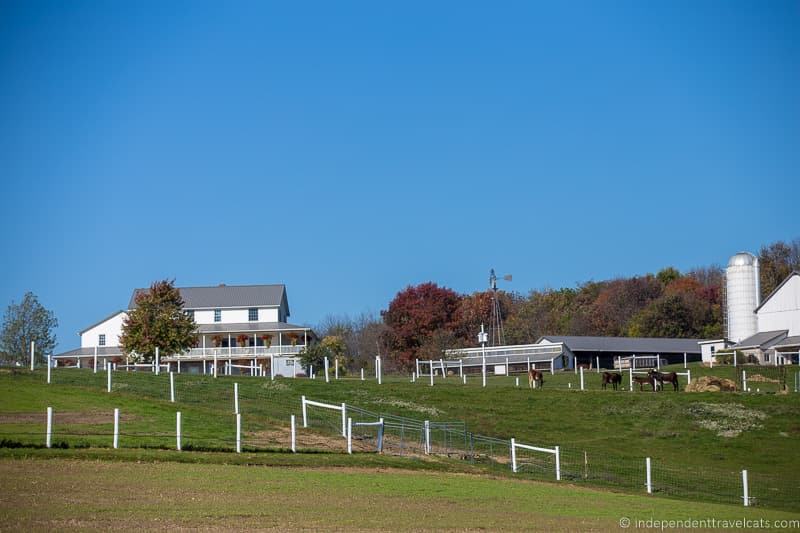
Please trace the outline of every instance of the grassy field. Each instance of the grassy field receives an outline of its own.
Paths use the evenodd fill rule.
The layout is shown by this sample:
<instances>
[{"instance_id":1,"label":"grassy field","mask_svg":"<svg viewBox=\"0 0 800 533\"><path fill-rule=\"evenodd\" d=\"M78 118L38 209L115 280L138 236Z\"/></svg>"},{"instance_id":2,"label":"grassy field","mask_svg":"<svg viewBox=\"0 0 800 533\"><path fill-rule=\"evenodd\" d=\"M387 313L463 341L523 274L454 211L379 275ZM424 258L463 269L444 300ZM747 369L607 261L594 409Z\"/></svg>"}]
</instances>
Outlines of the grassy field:
<instances>
[{"instance_id":1,"label":"grassy field","mask_svg":"<svg viewBox=\"0 0 800 533\"><path fill-rule=\"evenodd\" d=\"M606 531L619 529L621 519L640 520L769 520L772 528L793 526L799 515L778 511L672 500L594 490L579 487L451 473L353 467L264 468L251 466L170 462L162 456L159 462L92 461L75 458L86 451L45 450L32 453L38 458L13 457L8 451L0 455L0 530L121 529L173 530L194 528L217 530L263 529L268 530L387 530L458 529L565 531ZM177 452L150 451L145 454L182 455ZM314 460L319 456L307 455L303 459Z\"/></svg>"},{"instance_id":2,"label":"grassy field","mask_svg":"<svg viewBox=\"0 0 800 533\"><path fill-rule=\"evenodd\" d=\"M462 420L470 432L542 446L560 445L565 480L642 493L644 481L644 456L653 458L655 491L659 494L732 503L741 501L740 472L744 467L750 472L751 491L759 505L797 510L800 499L800 463L794 459L800 438L800 394L652 393L599 391L599 375L586 373L587 391L582 392L564 387L577 378L570 373L545 376L545 389L535 391L514 387L514 378L492 377L486 390L479 386L479 379L471 378L465 387L455 378L439 379L433 388L422 380L412 384L405 378L386 378L383 385L357 379L344 379L327 384L322 380L231 377L177 376L177 403L170 403L168 376L115 372L112 394L105 393L105 374L60 369L53 374L53 385L45 385L42 373L0 374L0 437L16 443L41 444L44 440L44 410L52 405L56 412L54 441L72 446L110 446L113 407L122 411L122 447L175 447L175 410L183 412L184 448L231 450L234 444L233 382L239 382L245 449L284 450L289 446L288 415L300 415L300 395L322 401L358 406L372 411L434 421ZM336 436L338 420L336 415L314 421L315 431L300 431L297 442L301 449L344 452L344 440ZM488 471L509 476L507 444L499 444ZM692 364L693 374L711 374L725 377L730 368L704 369ZM553 479L553 470L546 465L528 474L539 479ZM416 462L432 461L415 454ZM419 436L405 435L410 443Z\"/></svg>"}]
</instances>

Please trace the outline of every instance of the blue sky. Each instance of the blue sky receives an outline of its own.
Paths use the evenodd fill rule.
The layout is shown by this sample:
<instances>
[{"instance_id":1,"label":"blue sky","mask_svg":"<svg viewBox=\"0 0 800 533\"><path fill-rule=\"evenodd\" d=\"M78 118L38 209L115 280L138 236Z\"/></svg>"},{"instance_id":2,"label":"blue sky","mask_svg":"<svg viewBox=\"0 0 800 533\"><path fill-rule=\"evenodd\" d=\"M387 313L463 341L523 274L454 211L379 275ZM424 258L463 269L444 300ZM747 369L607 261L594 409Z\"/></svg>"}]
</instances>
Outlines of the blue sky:
<instances>
[{"instance_id":1,"label":"blue sky","mask_svg":"<svg viewBox=\"0 0 800 533\"><path fill-rule=\"evenodd\" d=\"M518 291L655 271L669 264L681 269L724 262L733 252L800 235L797 213L800 171L800 8L796 2L396 2L5 2L0 7L0 245L3 255L0 300L2 307L31 290L58 315L60 350L78 345L77 330L126 305L132 289L162 278L176 278L178 285L286 283L294 322L314 324L328 314L378 312L403 286L431 280L464 292L484 289L489 267L515 276L505 288Z\"/></svg>"}]
</instances>

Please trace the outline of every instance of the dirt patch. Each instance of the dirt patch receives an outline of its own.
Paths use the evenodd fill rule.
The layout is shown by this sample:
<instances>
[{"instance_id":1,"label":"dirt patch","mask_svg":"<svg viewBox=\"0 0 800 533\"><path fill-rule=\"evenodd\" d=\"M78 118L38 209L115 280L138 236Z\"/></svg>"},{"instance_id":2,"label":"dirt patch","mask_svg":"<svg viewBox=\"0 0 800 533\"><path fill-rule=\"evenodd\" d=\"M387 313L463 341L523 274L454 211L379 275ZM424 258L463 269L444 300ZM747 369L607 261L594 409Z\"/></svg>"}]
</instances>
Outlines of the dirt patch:
<instances>
[{"instance_id":1,"label":"dirt patch","mask_svg":"<svg viewBox=\"0 0 800 533\"><path fill-rule=\"evenodd\" d=\"M696 424L705 429L715 431L717 436L730 438L735 437L746 431L763 428L760 422L769 415L755 409L748 408L741 404L731 403L718 404L703 402L698 402L689 406L687 410L691 416L695 418Z\"/></svg>"},{"instance_id":2,"label":"dirt patch","mask_svg":"<svg viewBox=\"0 0 800 533\"><path fill-rule=\"evenodd\" d=\"M113 422L113 411L66 412L56 411L53 416L55 424L100 424ZM46 422L46 413L42 412L23 412L21 413L0 413L0 424L25 424L32 423L37 424ZM135 420L137 417L126 415L122 418L127 421Z\"/></svg>"}]
</instances>

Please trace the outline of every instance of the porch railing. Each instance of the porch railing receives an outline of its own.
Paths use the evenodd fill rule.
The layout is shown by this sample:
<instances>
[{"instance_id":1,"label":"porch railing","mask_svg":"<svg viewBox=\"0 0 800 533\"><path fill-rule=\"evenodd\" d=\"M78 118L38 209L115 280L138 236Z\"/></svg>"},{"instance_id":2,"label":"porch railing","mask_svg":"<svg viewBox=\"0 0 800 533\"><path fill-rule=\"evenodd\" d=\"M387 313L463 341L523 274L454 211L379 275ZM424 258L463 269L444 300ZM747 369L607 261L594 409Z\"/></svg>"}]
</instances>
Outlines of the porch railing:
<instances>
[{"instance_id":1,"label":"porch railing","mask_svg":"<svg viewBox=\"0 0 800 533\"><path fill-rule=\"evenodd\" d=\"M245 356L249 357L258 356L276 355L280 354L289 355L298 354L306 347L303 345L283 345L266 347L262 346L252 347L221 347L193 348L179 357L193 358L208 357L214 357Z\"/></svg>"}]
</instances>

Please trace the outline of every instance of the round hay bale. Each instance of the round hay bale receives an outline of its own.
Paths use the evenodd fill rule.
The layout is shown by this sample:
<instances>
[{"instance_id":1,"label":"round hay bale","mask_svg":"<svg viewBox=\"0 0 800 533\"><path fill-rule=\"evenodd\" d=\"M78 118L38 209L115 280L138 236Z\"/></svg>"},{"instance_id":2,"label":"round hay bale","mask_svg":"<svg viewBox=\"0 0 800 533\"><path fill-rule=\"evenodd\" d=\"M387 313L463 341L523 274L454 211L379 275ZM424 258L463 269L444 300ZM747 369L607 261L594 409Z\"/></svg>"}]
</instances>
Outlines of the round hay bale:
<instances>
[{"instance_id":1,"label":"round hay bale","mask_svg":"<svg viewBox=\"0 0 800 533\"><path fill-rule=\"evenodd\" d=\"M701 376L701 377L693 379L686 385L685 390L687 392L717 392L724 391L729 392L736 391L738 388L736 383L732 380L715 376Z\"/></svg>"}]
</instances>

